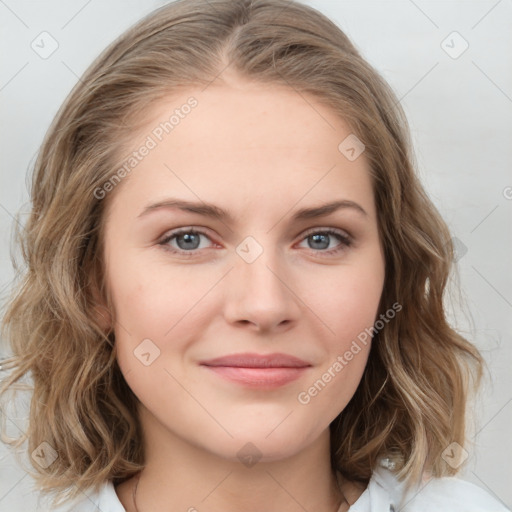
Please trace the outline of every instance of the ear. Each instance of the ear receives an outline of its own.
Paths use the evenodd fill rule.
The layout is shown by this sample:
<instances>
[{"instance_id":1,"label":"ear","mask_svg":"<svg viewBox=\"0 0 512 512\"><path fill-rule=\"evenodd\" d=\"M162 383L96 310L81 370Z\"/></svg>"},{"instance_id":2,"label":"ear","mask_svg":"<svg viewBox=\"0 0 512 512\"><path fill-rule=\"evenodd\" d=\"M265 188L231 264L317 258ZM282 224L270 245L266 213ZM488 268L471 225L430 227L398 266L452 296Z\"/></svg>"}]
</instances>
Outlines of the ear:
<instances>
[{"instance_id":1,"label":"ear","mask_svg":"<svg viewBox=\"0 0 512 512\"><path fill-rule=\"evenodd\" d=\"M112 328L112 320L111 315L107 308L103 306L97 305L93 305L93 314L96 321L103 331L106 333L110 332Z\"/></svg>"},{"instance_id":2,"label":"ear","mask_svg":"<svg viewBox=\"0 0 512 512\"><path fill-rule=\"evenodd\" d=\"M91 310L93 317L97 323L105 333L109 333L112 328L113 324L112 319L112 315L107 305L98 288L96 281L94 280L91 284L91 292L93 299Z\"/></svg>"}]
</instances>

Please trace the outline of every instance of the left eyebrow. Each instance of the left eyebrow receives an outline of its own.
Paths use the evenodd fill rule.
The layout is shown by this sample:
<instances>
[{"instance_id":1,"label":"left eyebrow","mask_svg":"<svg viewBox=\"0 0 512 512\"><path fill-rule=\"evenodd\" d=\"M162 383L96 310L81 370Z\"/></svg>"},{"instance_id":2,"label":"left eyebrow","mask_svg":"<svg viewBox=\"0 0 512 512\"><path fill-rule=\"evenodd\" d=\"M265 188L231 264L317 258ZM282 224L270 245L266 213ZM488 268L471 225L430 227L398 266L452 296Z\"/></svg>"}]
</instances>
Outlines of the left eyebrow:
<instances>
[{"instance_id":1,"label":"left eyebrow","mask_svg":"<svg viewBox=\"0 0 512 512\"><path fill-rule=\"evenodd\" d=\"M146 206L138 216L142 217L154 211L167 208L175 208L224 221L229 221L232 225L234 222L234 216L230 213L217 206L210 203L202 202L195 202L171 198L169 198ZM343 199L314 207L304 208L299 210L292 215L292 220L303 220L326 216L338 210L345 209L351 209L366 217L369 216L362 206L355 202L350 200Z\"/></svg>"},{"instance_id":2,"label":"left eyebrow","mask_svg":"<svg viewBox=\"0 0 512 512\"><path fill-rule=\"evenodd\" d=\"M368 215L362 206L355 202L350 200L343 199L315 207L300 209L293 215L292 219L297 220L304 220L328 215L340 209L351 209L367 217Z\"/></svg>"}]
</instances>

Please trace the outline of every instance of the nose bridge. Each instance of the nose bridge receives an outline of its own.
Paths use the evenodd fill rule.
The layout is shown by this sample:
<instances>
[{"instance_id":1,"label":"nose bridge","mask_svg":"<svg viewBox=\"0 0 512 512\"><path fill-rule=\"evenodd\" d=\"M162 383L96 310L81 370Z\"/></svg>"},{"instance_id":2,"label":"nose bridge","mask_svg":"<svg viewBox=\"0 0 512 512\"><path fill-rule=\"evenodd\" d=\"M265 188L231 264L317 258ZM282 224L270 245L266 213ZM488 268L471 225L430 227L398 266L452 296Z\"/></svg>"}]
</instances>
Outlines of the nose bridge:
<instances>
[{"instance_id":1,"label":"nose bridge","mask_svg":"<svg viewBox=\"0 0 512 512\"><path fill-rule=\"evenodd\" d=\"M265 238L264 245L252 237L248 237L237 247L236 251L238 257L236 263L238 277L247 288L246 293L256 299L260 298L272 302L278 299L285 299L289 292L284 284L286 277L285 265L281 264L283 255L279 253L279 249L273 245L272 238L269 236Z\"/></svg>"},{"instance_id":2,"label":"nose bridge","mask_svg":"<svg viewBox=\"0 0 512 512\"><path fill-rule=\"evenodd\" d=\"M262 328L267 328L291 321L298 317L299 309L292 291L293 287L289 282L291 274L287 268L284 256L272 241L272 236L261 236L258 241L255 237L246 237L236 248L236 253L234 259L234 268L230 275L228 302L226 306L226 314L230 321L248 321Z\"/></svg>"}]
</instances>

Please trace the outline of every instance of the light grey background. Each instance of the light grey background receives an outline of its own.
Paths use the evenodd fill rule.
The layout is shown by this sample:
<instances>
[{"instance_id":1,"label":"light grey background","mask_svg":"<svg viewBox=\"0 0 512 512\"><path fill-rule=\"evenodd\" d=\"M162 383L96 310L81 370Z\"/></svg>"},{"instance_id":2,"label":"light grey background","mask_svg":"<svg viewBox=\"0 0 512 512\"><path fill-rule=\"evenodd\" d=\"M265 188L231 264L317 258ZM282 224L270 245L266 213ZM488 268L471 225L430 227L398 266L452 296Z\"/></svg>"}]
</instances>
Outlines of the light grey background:
<instances>
[{"instance_id":1,"label":"light grey background","mask_svg":"<svg viewBox=\"0 0 512 512\"><path fill-rule=\"evenodd\" d=\"M512 328L511 222L512 202L512 4L511 0L453 1L355 1L311 0L306 2L331 17L347 34L373 66L379 70L395 90L409 119L422 181L457 239L460 277L465 303L447 303L453 323L481 349L492 371L475 408L474 447L469 450L468 466L460 477L480 485L511 508L512 410ZM28 201L26 175L44 135L59 106L94 57L118 35L145 14L167 2L152 0L72 0L30 1L0 0L0 45L3 53L0 71L0 99L3 119L0 128L1 167L0 184L0 287L4 293L13 275L9 257L10 233L14 213ZM36 510L36 496L32 491L32 481L0 443L0 509L14 511ZM23 412L6 418L12 435L23 426ZM51 49L52 37L59 47L49 56L37 54Z\"/></svg>"}]
</instances>

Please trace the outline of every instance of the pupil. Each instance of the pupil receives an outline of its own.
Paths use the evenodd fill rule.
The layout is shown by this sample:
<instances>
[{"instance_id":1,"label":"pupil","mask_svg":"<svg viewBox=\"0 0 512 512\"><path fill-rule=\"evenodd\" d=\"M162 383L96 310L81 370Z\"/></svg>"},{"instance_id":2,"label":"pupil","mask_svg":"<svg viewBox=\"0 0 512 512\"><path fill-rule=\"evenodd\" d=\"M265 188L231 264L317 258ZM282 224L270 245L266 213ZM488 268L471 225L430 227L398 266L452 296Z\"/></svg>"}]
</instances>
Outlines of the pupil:
<instances>
[{"instance_id":1,"label":"pupil","mask_svg":"<svg viewBox=\"0 0 512 512\"><path fill-rule=\"evenodd\" d=\"M198 247L199 237L197 234L187 233L182 235L177 238L178 245L183 249L195 249ZM185 242L185 247L181 247L181 244L179 244L179 239L183 239Z\"/></svg>"},{"instance_id":2,"label":"pupil","mask_svg":"<svg viewBox=\"0 0 512 512\"><path fill-rule=\"evenodd\" d=\"M311 238L313 239L314 243L321 242L319 243L323 246L322 247L318 247L318 246L312 248L320 248L324 249L328 247L329 244L328 239L328 235L324 234L315 234L317 235L312 235ZM323 240L323 245L322 242L322 238Z\"/></svg>"}]
</instances>

